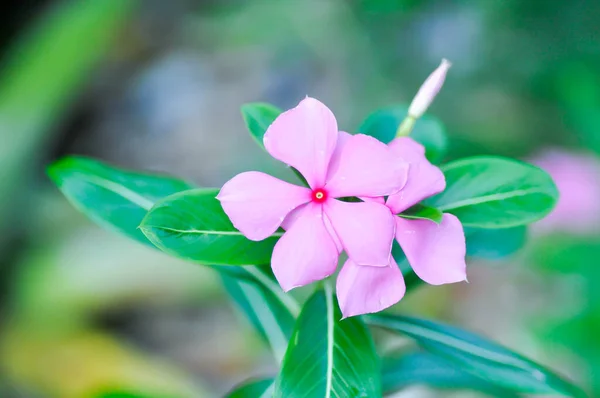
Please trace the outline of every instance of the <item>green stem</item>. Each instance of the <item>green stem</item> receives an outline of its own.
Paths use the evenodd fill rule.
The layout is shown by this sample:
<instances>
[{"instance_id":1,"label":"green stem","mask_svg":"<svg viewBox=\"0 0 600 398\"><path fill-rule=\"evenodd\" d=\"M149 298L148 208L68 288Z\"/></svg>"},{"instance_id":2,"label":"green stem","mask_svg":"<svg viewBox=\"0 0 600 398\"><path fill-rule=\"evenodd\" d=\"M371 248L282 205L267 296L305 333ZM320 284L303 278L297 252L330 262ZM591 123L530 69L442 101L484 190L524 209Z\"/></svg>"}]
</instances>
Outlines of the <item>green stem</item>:
<instances>
[{"instance_id":1,"label":"green stem","mask_svg":"<svg viewBox=\"0 0 600 398\"><path fill-rule=\"evenodd\" d=\"M398 137L409 136L413 129L417 119L410 115L408 115L401 123L398 128L396 133L396 137Z\"/></svg>"}]
</instances>

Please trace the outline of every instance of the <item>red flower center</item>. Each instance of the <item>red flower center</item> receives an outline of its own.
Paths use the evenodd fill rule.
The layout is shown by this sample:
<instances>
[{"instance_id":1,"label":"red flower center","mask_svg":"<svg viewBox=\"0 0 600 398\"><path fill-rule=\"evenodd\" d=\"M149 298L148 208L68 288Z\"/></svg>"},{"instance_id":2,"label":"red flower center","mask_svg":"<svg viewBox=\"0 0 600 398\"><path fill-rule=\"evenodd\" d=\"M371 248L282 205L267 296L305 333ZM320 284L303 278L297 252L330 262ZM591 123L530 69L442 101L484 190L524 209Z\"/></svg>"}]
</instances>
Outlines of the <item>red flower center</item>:
<instances>
[{"instance_id":1,"label":"red flower center","mask_svg":"<svg viewBox=\"0 0 600 398\"><path fill-rule=\"evenodd\" d=\"M312 200L317 203L323 203L327 200L328 196L327 192L323 189L319 188L312 191Z\"/></svg>"}]
</instances>

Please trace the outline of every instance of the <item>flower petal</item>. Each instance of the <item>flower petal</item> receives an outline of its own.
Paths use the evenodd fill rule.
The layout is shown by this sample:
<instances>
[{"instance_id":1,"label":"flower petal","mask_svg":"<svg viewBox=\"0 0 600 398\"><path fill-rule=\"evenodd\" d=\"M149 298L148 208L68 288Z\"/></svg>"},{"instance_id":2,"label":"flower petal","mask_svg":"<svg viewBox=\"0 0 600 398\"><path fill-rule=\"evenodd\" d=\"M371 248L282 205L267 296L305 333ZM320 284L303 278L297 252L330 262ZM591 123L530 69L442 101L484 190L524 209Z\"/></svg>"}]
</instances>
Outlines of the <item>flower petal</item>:
<instances>
[{"instance_id":1,"label":"flower petal","mask_svg":"<svg viewBox=\"0 0 600 398\"><path fill-rule=\"evenodd\" d=\"M334 229L349 257L356 263L360 265L381 266L387 266L389 262L395 227L394 217L386 206L370 202L344 202L336 200L330 200L325 203L324 212L331 222Z\"/></svg>"},{"instance_id":2,"label":"flower petal","mask_svg":"<svg viewBox=\"0 0 600 398\"><path fill-rule=\"evenodd\" d=\"M424 281L430 284L435 285L458 282L466 280L466 266L465 259L466 251L464 231L460 222L454 215L444 214L442 221L439 225L429 220L412 220L396 217L396 237L415 273Z\"/></svg>"},{"instance_id":3,"label":"flower petal","mask_svg":"<svg viewBox=\"0 0 600 398\"><path fill-rule=\"evenodd\" d=\"M361 134L357 134L349 137L342 149L338 163L329 175L326 187L332 197L361 196L374 197L388 195L399 191L406 182L408 170L408 164L400 159L383 143L372 137Z\"/></svg>"},{"instance_id":4,"label":"flower petal","mask_svg":"<svg viewBox=\"0 0 600 398\"><path fill-rule=\"evenodd\" d=\"M410 163L406 185L398 192L388 197L387 204L394 214L398 214L428 197L438 193L444 190L446 185L445 178L441 170L437 167L431 164L425 157L425 150L423 146L412 139L407 137L400 137L391 142L389 146L396 155Z\"/></svg>"},{"instance_id":5,"label":"flower petal","mask_svg":"<svg viewBox=\"0 0 600 398\"><path fill-rule=\"evenodd\" d=\"M287 231L302 215L304 210L312 204L308 203L298 207L288 214L280 226ZM329 219L325 214L323 220L326 228L331 237L336 245L339 254L343 251L343 247L333 228Z\"/></svg>"},{"instance_id":6,"label":"flower petal","mask_svg":"<svg viewBox=\"0 0 600 398\"><path fill-rule=\"evenodd\" d=\"M334 273L337 267L338 253L335 243L329 234L324 224L322 206L310 203L275 246L272 257L271 265L275 276L284 291L288 291L296 287L305 285L322 279Z\"/></svg>"},{"instance_id":7,"label":"flower petal","mask_svg":"<svg viewBox=\"0 0 600 398\"><path fill-rule=\"evenodd\" d=\"M339 167L342 151L346 144L352 136L352 135L348 133L343 131L339 131L336 146L331 158L328 169L327 178L327 182Z\"/></svg>"},{"instance_id":8,"label":"flower petal","mask_svg":"<svg viewBox=\"0 0 600 398\"><path fill-rule=\"evenodd\" d=\"M262 240L273 234L281 224L287 214L303 203L309 202L311 191L306 188L293 185L263 173L251 171L239 174L227 182L220 191L217 197L226 213L235 227L250 240Z\"/></svg>"},{"instance_id":9,"label":"flower petal","mask_svg":"<svg viewBox=\"0 0 600 398\"><path fill-rule=\"evenodd\" d=\"M338 276L336 284L336 290L339 304L344 318L369 313L375 313L391 306L401 300L405 293L406 288L402 272L392 257L390 263L387 267L371 267L358 265L349 259L344 265Z\"/></svg>"},{"instance_id":10,"label":"flower petal","mask_svg":"<svg viewBox=\"0 0 600 398\"><path fill-rule=\"evenodd\" d=\"M268 128L263 139L266 150L275 158L297 169L305 178L312 188L320 188L324 185L330 160L335 148L338 135L337 122L332 112L321 101L308 97L300 102L298 106L281 114Z\"/></svg>"}]
</instances>

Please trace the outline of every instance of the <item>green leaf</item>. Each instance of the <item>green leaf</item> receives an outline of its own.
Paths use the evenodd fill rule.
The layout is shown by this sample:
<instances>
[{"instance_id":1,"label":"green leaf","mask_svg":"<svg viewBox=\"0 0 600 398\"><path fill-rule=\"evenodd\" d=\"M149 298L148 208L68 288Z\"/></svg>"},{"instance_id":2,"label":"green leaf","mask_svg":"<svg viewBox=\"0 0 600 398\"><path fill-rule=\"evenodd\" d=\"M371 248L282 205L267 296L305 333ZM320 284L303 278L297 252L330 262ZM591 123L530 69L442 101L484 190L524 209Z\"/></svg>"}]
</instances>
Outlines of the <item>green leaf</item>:
<instances>
[{"instance_id":1,"label":"green leaf","mask_svg":"<svg viewBox=\"0 0 600 398\"><path fill-rule=\"evenodd\" d=\"M379 314L364 317L369 324L403 334L414 339L425 349L456 364L460 365L461 369L497 385L523 393L552 393L575 397L586 396L579 388L544 367L513 352L497 344L469 332L453 327L425 320L408 317Z\"/></svg>"},{"instance_id":2,"label":"green leaf","mask_svg":"<svg viewBox=\"0 0 600 398\"><path fill-rule=\"evenodd\" d=\"M498 229L465 228L467 251L468 256L490 259L501 259L514 253L524 246L527 238L527 230L526 226L512 227L514 228Z\"/></svg>"},{"instance_id":3,"label":"green leaf","mask_svg":"<svg viewBox=\"0 0 600 398\"><path fill-rule=\"evenodd\" d=\"M190 190L192 186L182 181L170 178L131 172L113 167L98 161L82 157L66 157L50 165L47 173L74 206L103 227L120 232L138 241L155 247L138 228L148 211L157 201L177 192ZM299 307L291 295L285 294L273 279L268 267L240 266L213 266L211 267L219 272L234 299L263 337L272 345L277 356L281 357L293 328L294 321L299 312ZM282 344L282 339L277 333L284 334L286 341Z\"/></svg>"},{"instance_id":4,"label":"green leaf","mask_svg":"<svg viewBox=\"0 0 600 398\"><path fill-rule=\"evenodd\" d=\"M241 112L247 127L251 135L261 148L265 149L263 139L268 128L273 122L282 112L281 110L273 105L266 103L249 103L241 106ZM304 176L299 171L292 167L291 169L300 181L306 186L309 186Z\"/></svg>"},{"instance_id":5,"label":"green leaf","mask_svg":"<svg viewBox=\"0 0 600 398\"><path fill-rule=\"evenodd\" d=\"M385 143L391 142L395 137L398 127L402 121L408 115L408 107L401 105L397 105L391 107L378 110L369 115L363 122L358 130L361 133L372 136ZM447 138L444 126L437 118L429 115L425 115L416 122L410 137L425 146L427 159L434 163L438 163L445 155L447 148Z\"/></svg>"},{"instance_id":6,"label":"green leaf","mask_svg":"<svg viewBox=\"0 0 600 398\"><path fill-rule=\"evenodd\" d=\"M98 161L83 157L69 156L59 160L48 167L47 173L73 206L85 214L97 223L112 230L116 230L142 243L150 244L143 234L137 228L149 209L159 200L174 193L190 189L191 185L185 182L171 178L131 172L112 167Z\"/></svg>"},{"instance_id":7,"label":"green leaf","mask_svg":"<svg viewBox=\"0 0 600 398\"><path fill-rule=\"evenodd\" d=\"M414 385L426 385L433 388L447 390L472 390L481 392L491 397L502 398L519 398L518 394L511 390L500 387L462 370L455 364L428 352L413 352L395 356L382 358L382 383L384 394L389 394Z\"/></svg>"},{"instance_id":8,"label":"green leaf","mask_svg":"<svg viewBox=\"0 0 600 398\"><path fill-rule=\"evenodd\" d=\"M186 191L172 195L157 203L148 213L140 225L141 230L152 243L162 250L176 256L204 264L238 265L255 264L265 264L270 262L272 250L277 240L283 233L277 232L272 236L262 241L257 242L249 240L233 226L229 218L224 212L220 203L216 198L219 189L206 188Z\"/></svg>"},{"instance_id":9,"label":"green leaf","mask_svg":"<svg viewBox=\"0 0 600 398\"><path fill-rule=\"evenodd\" d=\"M232 391L227 394L225 398L269 398L273 396L273 388L274 378L265 378L263 379L252 379L246 381L240 385L235 387Z\"/></svg>"},{"instance_id":10,"label":"green leaf","mask_svg":"<svg viewBox=\"0 0 600 398\"><path fill-rule=\"evenodd\" d=\"M274 397L294 397L298 396L319 398L328 397L381 397L380 367L379 362L370 333L359 317L354 317L341 320L342 316L330 288L326 284L325 291L319 290L306 302L299 317L279 374L276 380Z\"/></svg>"},{"instance_id":11,"label":"green leaf","mask_svg":"<svg viewBox=\"0 0 600 398\"><path fill-rule=\"evenodd\" d=\"M265 266L259 267L247 266L242 268L249 274L250 278L236 278L224 273L221 277L227 291L260 334L270 345L278 362L282 360L293 330L300 308L298 304L292 296L283 292L277 283L272 279L269 267Z\"/></svg>"},{"instance_id":12,"label":"green leaf","mask_svg":"<svg viewBox=\"0 0 600 398\"><path fill-rule=\"evenodd\" d=\"M553 209L558 198L558 192L554 183L549 175L537 167L519 161L498 157L482 156L458 160L441 166L446 178L447 186L443 192L429 199L425 203L442 211L451 213L457 216L465 227L490 228L508 228L528 224L541 219Z\"/></svg>"},{"instance_id":13,"label":"green leaf","mask_svg":"<svg viewBox=\"0 0 600 398\"><path fill-rule=\"evenodd\" d=\"M264 103L249 103L241 106L241 112L247 127L255 141L264 149L263 138L267 129L272 123L282 112L280 109L270 104Z\"/></svg>"},{"instance_id":14,"label":"green leaf","mask_svg":"<svg viewBox=\"0 0 600 398\"><path fill-rule=\"evenodd\" d=\"M433 207L427 206L422 204L418 204L413 206L402 213L397 215L403 218L412 219L425 219L430 220L438 224L442 222L443 213L439 210Z\"/></svg>"}]
</instances>

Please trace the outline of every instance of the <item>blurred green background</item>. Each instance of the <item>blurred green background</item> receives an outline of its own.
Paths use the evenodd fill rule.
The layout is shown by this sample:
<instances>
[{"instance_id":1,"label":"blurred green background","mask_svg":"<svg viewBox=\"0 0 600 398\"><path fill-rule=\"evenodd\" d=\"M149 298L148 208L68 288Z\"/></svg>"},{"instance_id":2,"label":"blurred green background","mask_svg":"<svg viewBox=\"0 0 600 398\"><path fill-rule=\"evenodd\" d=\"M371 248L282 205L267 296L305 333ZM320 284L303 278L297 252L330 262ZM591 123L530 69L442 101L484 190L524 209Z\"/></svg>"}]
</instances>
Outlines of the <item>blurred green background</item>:
<instances>
[{"instance_id":1,"label":"blurred green background","mask_svg":"<svg viewBox=\"0 0 600 398\"><path fill-rule=\"evenodd\" d=\"M247 101L266 101L288 109L306 95L317 97L333 110L342 129L352 132L369 112L386 105L409 102L425 77L446 57L453 62L447 82L430 111L445 122L450 139L450 158L489 153L530 160L552 173L561 191L561 202L550 218L529 229L527 247L509 258L470 261L469 284L419 288L394 309L448 321L482 333L575 379L595 396L600 396L600 292L596 287L600 265L600 2L559 0L423 0L171 0L124 0L66 1L8 1L0 18L0 397L120 398L218 397L247 376L272 374L277 366L246 320L235 311L213 271L178 261L99 228L70 206L45 175L45 165L65 154L89 155L131 169L173 174L203 186L218 186L239 171L257 169L282 174L276 163L262 154L245 130L238 108ZM418 385L397 395L401 397L439 397L443 394ZM463 391L446 395L467 396Z\"/></svg>"}]
</instances>

